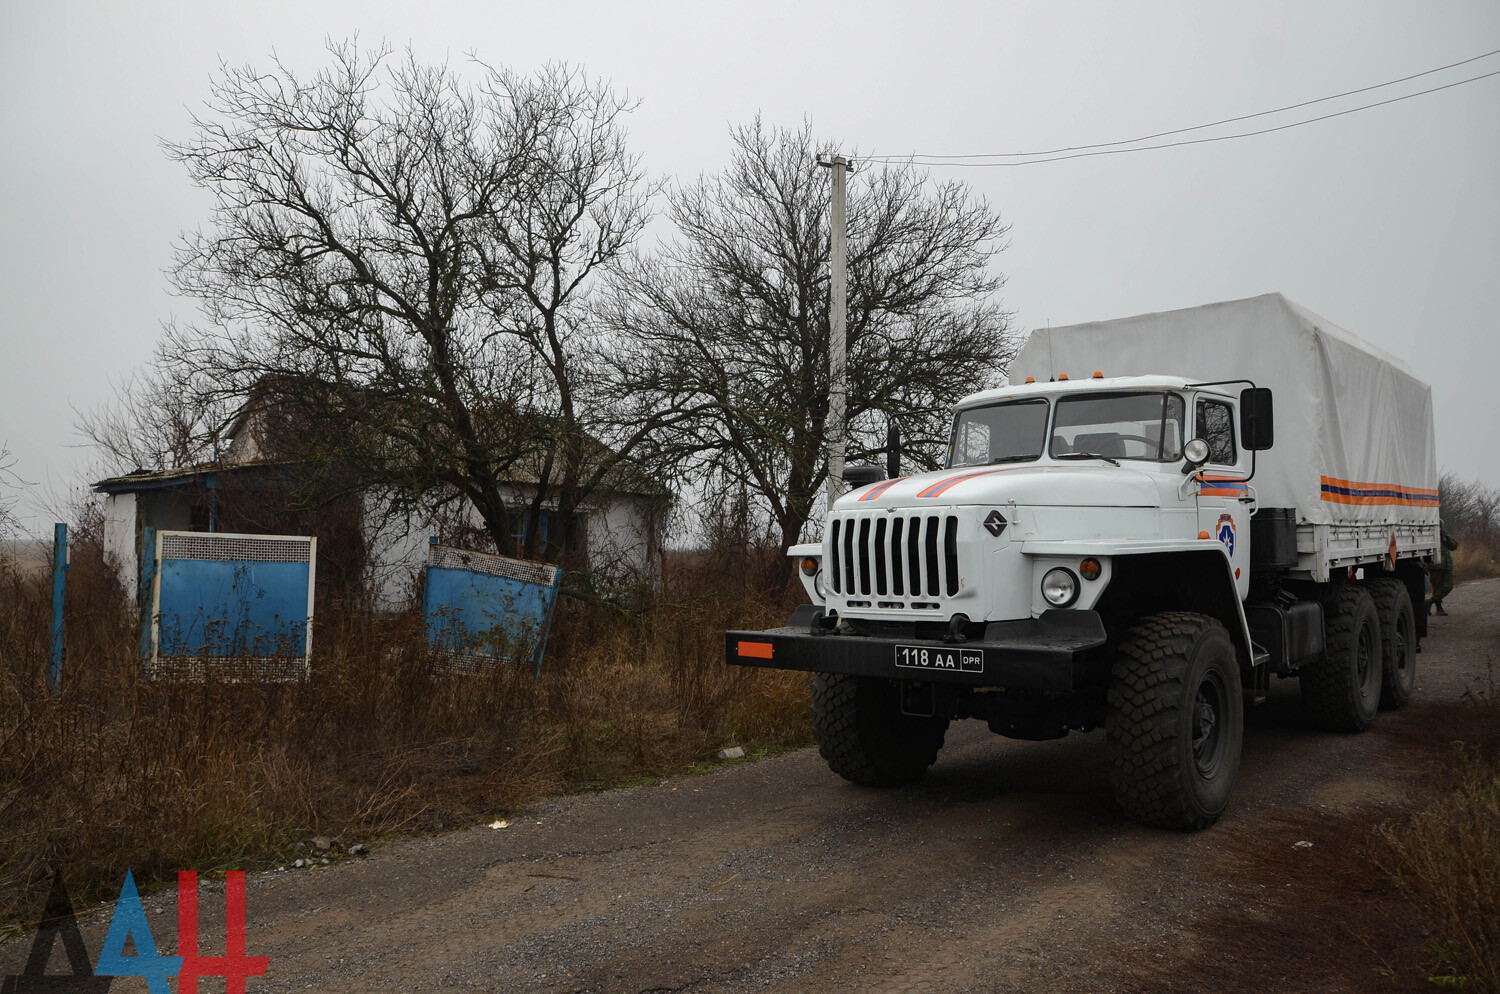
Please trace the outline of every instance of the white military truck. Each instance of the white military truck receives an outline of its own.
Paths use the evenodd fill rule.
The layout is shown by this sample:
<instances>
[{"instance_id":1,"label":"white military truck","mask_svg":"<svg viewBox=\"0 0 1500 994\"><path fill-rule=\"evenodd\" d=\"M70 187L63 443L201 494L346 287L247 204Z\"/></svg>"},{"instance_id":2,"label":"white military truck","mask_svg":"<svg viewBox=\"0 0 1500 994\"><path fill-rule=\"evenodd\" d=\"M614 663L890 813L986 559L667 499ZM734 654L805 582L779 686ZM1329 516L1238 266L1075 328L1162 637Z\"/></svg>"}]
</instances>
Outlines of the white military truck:
<instances>
[{"instance_id":1,"label":"white military truck","mask_svg":"<svg viewBox=\"0 0 1500 994\"><path fill-rule=\"evenodd\" d=\"M1010 385L968 396L957 405L945 469L891 479L874 466L829 513L822 542L792 548L811 599L783 629L726 633L728 663L813 671L812 710L819 750L834 771L859 785L895 785L919 779L935 759L951 719L976 717L1007 737L1044 739L1104 727L1115 799L1131 817L1148 824L1189 830L1213 824L1228 804L1240 760L1244 702L1263 699L1272 677L1297 677L1308 713L1324 728L1358 733L1369 726L1379 707L1399 708L1411 695L1419 640L1425 631L1423 559L1439 548L1438 503L1430 389L1397 360L1276 294L1194 308L1033 332L1009 371Z\"/></svg>"}]
</instances>

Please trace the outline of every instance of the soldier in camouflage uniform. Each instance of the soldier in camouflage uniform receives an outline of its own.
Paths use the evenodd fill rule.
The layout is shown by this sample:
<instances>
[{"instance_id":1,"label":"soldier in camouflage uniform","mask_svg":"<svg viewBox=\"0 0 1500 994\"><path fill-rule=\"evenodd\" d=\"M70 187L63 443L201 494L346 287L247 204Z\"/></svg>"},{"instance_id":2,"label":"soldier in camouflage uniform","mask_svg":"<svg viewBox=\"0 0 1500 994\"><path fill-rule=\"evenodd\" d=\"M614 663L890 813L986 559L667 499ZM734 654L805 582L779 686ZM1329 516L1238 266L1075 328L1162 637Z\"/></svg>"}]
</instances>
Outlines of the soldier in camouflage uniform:
<instances>
[{"instance_id":1,"label":"soldier in camouflage uniform","mask_svg":"<svg viewBox=\"0 0 1500 994\"><path fill-rule=\"evenodd\" d=\"M1432 596L1427 605L1427 611L1444 617L1448 614L1441 604L1445 596L1452 591L1454 584L1452 551L1458 549L1458 542L1443 529L1441 533L1441 549L1438 561L1430 564L1428 568L1432 592Z\"/></svg>"}]
</instances>

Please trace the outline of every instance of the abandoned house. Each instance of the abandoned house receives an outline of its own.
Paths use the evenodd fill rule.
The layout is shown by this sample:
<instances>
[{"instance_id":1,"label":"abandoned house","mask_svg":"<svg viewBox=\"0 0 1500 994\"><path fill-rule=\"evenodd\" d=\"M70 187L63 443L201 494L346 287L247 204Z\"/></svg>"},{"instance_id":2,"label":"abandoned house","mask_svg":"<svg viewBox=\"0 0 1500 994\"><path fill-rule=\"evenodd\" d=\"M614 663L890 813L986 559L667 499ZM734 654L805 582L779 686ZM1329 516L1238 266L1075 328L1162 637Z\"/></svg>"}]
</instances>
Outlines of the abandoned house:
<instances>
[{"instance_id":1,"label":"abandoned house","mask_svg":"<svg viewBox=\"0 0 1500 994\"><path fill-rule=\"evenodd\" d=\"M516 515L509 548L496 549L471 503L455 499L441 516L389 514L378 492L344 492L334 497L319 496L318 470L308 464L269 456L262 416L242 413L229 428L224 457L213 463L156 471L140 471L96 482L95 491L104 494L105 550L128 597L134 604L141 570L144 529L255 534L311 535L318 538L317 595L321 603L359 600L382 612L413 605L431 536L448 545L514 555L526 539L527 515ZM621 474L601 497L584 506L575 516L572 541L564 554L576 568L582 564L601 584L655 583L659 575L660 529L672 495L656 482ZM536 493L536 480L517 472L501 487L508 506L527 507ZM538 517L543 542L558 524L545 504Z\"/></svg>"}]
</instances>

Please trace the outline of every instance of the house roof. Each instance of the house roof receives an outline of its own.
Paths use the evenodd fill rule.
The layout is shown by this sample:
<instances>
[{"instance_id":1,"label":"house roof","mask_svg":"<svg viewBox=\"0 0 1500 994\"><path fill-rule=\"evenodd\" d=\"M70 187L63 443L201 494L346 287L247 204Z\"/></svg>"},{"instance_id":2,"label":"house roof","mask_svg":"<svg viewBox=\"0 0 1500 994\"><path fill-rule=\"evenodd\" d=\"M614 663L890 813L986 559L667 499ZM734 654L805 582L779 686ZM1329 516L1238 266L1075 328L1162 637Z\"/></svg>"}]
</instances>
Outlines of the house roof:
<instances>
[{"instance_id":1,"label":"house roof","mask_svg":"<svg viewBox=\"0 0 1500 994\"><path fill-rule=\"evenodd\" d=\"M94 492L114 494L173 488L200 487L207 489L221 489L226 476L270 475L272 470L285 470L291 463L261 462L257 463L227 464L208 463L157 471L137 470L131 473L98 481L93 484Z\"/></svg>"},{"instance_id":2,"label":"house roof","mask_svg":"<svg viewBox=\"0 0 1500 994\"><path fill-rule=\"evenodd\" d=\"M268 413L275 408L275 384L263 380L253 387L250 395L232 420L226 433L225 458L217 462L157 471L140 470L94 483L95 491L110 494L193 486L218 489L223 475L292 467L303 460L267 458L273 453L263 451L258 432ZM670 488L633 463L627 461L614 466L606 475L605 489L616 494L657 499L671 496ZM539 483L544 456L534 452L511 465L499 481L514 486L535 486ZM591 435L585 435L586 442L601 459L612 451L606 443Z\"/></svg>"}]
</instances>

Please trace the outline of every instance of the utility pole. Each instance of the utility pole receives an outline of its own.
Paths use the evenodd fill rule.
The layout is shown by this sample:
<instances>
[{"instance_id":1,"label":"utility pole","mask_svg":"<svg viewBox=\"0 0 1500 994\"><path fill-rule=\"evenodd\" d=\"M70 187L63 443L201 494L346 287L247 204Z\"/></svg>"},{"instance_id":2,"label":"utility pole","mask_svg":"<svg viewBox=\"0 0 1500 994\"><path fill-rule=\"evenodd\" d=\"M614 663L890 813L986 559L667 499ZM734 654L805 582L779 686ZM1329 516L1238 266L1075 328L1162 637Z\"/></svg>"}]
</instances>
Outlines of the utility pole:
<instances>
[{"instance_id":1,"label":"utility pole","mask_svg":"<svg viewBox=\"0 0 1500 994\"><path fill-rule=\"evenodd\" d=\"M68 529L66 523L56 523L54 527L53 570L53 596L51 625L50 666L48 673L48 685L53 695L60 694L64 646L64 618L66 574L69 567L68 540Z\"/></svg>"},{"instance_id":2,"label":"utility pole","mask_svg":"<svg viewBox=\"0 0 1500 994\"><path fill-rule=\"evenodd\" d=\"M827 503L830 511L835 501L845 492L843 479L846 441L846 354L847 350L846 325L847 256L846 247L846 175L854 170L851 162L843 156L835 155L829 161L819 160L818 164L832 169L830 328L830 381L829 410L825 433L828 447Z\"/></svg>"}]
</instances>

